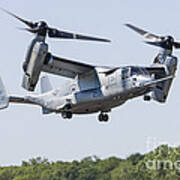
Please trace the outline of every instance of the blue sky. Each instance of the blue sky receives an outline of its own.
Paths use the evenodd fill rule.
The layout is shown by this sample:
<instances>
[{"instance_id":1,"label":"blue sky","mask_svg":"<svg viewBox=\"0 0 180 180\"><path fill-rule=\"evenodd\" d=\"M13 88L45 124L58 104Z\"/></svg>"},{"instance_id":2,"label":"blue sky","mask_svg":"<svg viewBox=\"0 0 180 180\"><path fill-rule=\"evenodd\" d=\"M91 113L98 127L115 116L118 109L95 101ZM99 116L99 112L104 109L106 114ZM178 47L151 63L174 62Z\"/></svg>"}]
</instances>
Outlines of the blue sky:
<instances>
[{"instance_id":1,"label":"blue sky","mask_svg":"<svg viewBox=\"0 0 180 180\"><path fill-rule=\"evenodd\" d=\"M144 153L147 149L146 144L148 138L154 138L159 142L165 141L171 144L179 145L180 139L179 127L180 127L179 115L180 99L180 80L177 72L177 75L170 92L168 102L164 105L153 102L147 103L140 98L129 101L124 105L112 111L111 116L111 122L107 124L102 124L97 122L97 114L85 116L75 116L72 121L63 120L60 115L41 116L41 108L21 105L12 105L6 110L0 112L0 165L20 164L22 160L27 160L33 157L42 156L54 161L59 160L70 161L76 159L81 159L87 156L96 155L103 159L112 156L125 157L133 153L138 152ZM0 6L5 8L25 18L32 20L46 20L49 24L60 29L105 37L112 39L112 44L107 44L88 42L68 41L48 39L49 47L51 52L57 55L74 59L84 62L92 64L114 66L118 66L130 64L149 65L158 52L158 49L143 44L143 38L128 29L123 25L126 23L131 23L155 33L162 35L166 35L170 34L180 40L180 23L179 21L180 1L176 0L168 1L157 1L153 0L148 2L142 0L136 1L96 0L86 1L81 0L71 1L66 0L56 1L37 1L33 0L29 1L21 0L13 1L7 0L0 3ZM28 45L33 36L25 32L20 31L15 27L23 27L23 25L2 12L0 12L1 21L0 22L1 31L0 36L1 41L0 66L0 74L10 94L15 94L24 95L29 93L21 88L21 84L23 72L21 67L24 60ZM59 87L69 79L50 75L50 79L55 87ZM174 51L176 56L180 55L179 51ZM39 88L37 88L35 93L39 93Z\"/></svg>"}]
</instances>

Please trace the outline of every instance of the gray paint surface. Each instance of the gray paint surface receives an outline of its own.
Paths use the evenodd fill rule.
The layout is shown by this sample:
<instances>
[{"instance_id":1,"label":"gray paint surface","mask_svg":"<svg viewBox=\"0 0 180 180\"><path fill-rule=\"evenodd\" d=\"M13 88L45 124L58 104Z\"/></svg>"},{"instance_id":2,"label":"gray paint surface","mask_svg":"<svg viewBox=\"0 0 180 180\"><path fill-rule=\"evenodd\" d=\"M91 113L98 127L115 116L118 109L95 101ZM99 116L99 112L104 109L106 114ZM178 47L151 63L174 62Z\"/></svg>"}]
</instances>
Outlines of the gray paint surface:
<instances>
[{"instance_id":1,"label":"gray paint surface","mask_svg":"<svg viewBox=\"0 0 180 180\"><path fill-rule=\"evenodd\" d=\"M95 154L103 158L115 155L123 157L136 152L143 152L147 151L146 144L148 138L155 138L157 142L165 141L172 145L176 144L179 145L179 125L180 127L179 114L180 97L179 90L179 72L173 84L167 104L161 105L154 103L146 103L142 102L142 98L134 100L114 111L112 115L112 121L107 125L97 124L96 116L92 115L85 117L75 117L74 121L68 122L63 120L57 116L47 116L42 117L40 111L36 107L11 105L13 107L0 113L0 117L1 165L15 164L19 164L23 158L26 160L32 157L39 156L44 156L52 160L65 160L80 159L86 156ZM147 46L140 42L140 38L127 30L122 24L132 22L153 32L161 34L172 34L178 39L180 36L178 19L180 2L176 0L170 2L158 1L152 0L147 7L147 2L140 0L139 2L125 1L113 1L109 2L99 1L91 1L87 2L80 0L72 2L65 1L43 2L44 8L42 8L42 2L21 0L17 2L8 1L0 3L1 5L30 19L47 19L51 25L80 32L85 32L111 38L113 41L112 45L106 45L102 44L66 41L60 41L49 40L51 50L56 54L81 60L88 63L93 64L116 66L124 64L146 64L151 63L157 52L156 48ZM21 87L22 73L21 66L25 56L26 48L32 36L27 33L20 32L14 28L20 25L5 14L1 13L1 48L2 46L0 72L9 91L14 94L27 94ZM63 87L61 78L52 76L54 87ZM175 50L175 55L180 56L179 52ZM4 34L8 34L9 42ZM33 7L35 3L38 7Z\"/></svg>"}]
</instances>

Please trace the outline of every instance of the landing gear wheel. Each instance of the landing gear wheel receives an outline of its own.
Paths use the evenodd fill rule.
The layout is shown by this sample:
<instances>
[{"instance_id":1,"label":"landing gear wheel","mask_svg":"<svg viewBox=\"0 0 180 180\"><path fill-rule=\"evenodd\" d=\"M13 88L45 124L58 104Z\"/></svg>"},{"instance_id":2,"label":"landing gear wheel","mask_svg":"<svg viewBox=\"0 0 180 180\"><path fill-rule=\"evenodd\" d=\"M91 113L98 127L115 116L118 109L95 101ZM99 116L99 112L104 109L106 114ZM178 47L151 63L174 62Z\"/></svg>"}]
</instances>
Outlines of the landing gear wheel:
<instances>
[{"instance_id":1,"label":"landing gear wheel","mask_svg":"<svg viewBox=\"0 0 180 180\"><path fill-rule=\"evenodd\" d=\"M104 114L103 118L104 122L108 122L109 118L110 117L106 114Z\"/></svg>"},{"instance_id":2,"label":"landing gear wheel","mask_svg":"<svg viewBox=\"0 0 180 180\"><path fill-rule=\"evenodd\" d=\"M72 112L63 112L62 115L63 118L66 119L72 119L72 114L73 116Z\"/></svg>"},{"instance_id":3,"label":"landing gear wheel","mask_svg":"<svg viewBox=\"0 0 180 180\"><path fill-rule=\"evenodd\" d=\"M72 113L71 112L67 112L67 119L72 119Z\"/></svg>"},{"instance_id":4,"label":"landing gear wheel","mask_svg":"<svg viewBox=\"0 0 180 180\"><path fill-rule=\"evenodd\" d=\"M99 114L98 119L101 123L103 120L103 114L101 114L103 113Z\"/></svg>"},{"instance_id":5,"label":"landing gear wheel","mask_svg":"<svg viewBox=\"0 0 180 180\"><path fill-rule=\"evenodd\" d=\"M31 85L29 89L29 91L34 91L35 87L35 85Z\"/></svg>"},{"instance_id":6,"label":"landing gear wheel","mask_svg":"<svg viewBox=\"0 0 180 180\"><path fill-rule=\"evenodd\" d=\"M145 95L144 97L144 101L150 101L151 100L151 96Z\"/></svg>"},{"instance_id":7,"label":"landing gear wheel","mask_svg":"<svg viewBox=\"0 0 180 180\"><path fill-rule=\"evenodd\" d=\"M100 115L99 113L98 120L101 122L108 122L109 118L110 117L106 114L101 113Z\"/></svg>"}]
</instances>

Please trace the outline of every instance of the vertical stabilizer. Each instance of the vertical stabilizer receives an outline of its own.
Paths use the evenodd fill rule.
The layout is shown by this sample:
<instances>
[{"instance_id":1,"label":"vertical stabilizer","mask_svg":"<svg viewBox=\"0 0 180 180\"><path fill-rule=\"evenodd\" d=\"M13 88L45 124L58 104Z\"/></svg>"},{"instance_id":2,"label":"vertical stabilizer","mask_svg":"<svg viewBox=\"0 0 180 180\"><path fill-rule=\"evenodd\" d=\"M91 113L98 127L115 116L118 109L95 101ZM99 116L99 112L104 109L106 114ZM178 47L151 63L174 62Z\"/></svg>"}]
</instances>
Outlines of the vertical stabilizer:
<instances>
[{"instance_id":1,"label":"vertical stabilizer","mask_svg":"<svg viewBox=\"0 0 180 180\"><path fill-rule=\"evenodd\" d=\"M9 105L9 98L6 90L2 81L1 76L0 79L0 109L4 109L8 107Z\"/></svg>"},{"instance_id":2,"label":"vertical stabilizer","mask_svg":"<svg viewBox=\"0 0 180 180\"><path fill-rule=\"evenodd\" d=\"M47 77L46 75L42 77L41 80L41 93L45 93L51 91L52 90L52 86L49 80L48 75Z\"/></svg>"}]
</instances>

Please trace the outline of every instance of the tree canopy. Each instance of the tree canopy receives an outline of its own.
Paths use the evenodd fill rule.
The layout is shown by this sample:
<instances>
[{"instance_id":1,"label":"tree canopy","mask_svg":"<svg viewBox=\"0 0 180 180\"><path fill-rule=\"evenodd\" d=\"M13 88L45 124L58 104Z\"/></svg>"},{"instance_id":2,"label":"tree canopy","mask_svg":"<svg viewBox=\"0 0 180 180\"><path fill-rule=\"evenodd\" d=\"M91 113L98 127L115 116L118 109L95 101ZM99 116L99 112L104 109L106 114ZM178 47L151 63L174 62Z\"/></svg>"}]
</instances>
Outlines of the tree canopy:
<instances>
[{"instance_id":1,"label":"tree canopy","mask_svg":"<svg viewBox=\"0 0 180 180\"><path fill-rule=\"evenodd\" d=\"M117 157L111 157L107 159L102 160L97 157L87 157L80 161L66 162L59 161L55 162L49 162L48 159L43 158L39 157L31 159L27 162L23 161L21 166L0 167L0 180L172 180L180 180L180 148L171 148L167 146L163 145L152 152L142 155L138 153L132 155L125 159L115 158Z\"/></svg>"}]
</instances>

